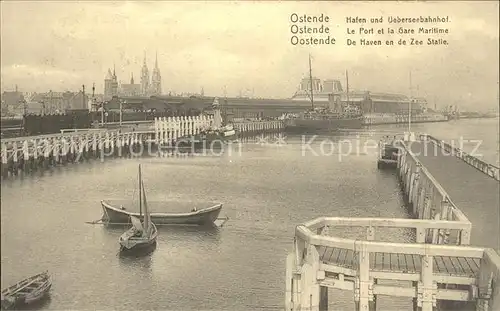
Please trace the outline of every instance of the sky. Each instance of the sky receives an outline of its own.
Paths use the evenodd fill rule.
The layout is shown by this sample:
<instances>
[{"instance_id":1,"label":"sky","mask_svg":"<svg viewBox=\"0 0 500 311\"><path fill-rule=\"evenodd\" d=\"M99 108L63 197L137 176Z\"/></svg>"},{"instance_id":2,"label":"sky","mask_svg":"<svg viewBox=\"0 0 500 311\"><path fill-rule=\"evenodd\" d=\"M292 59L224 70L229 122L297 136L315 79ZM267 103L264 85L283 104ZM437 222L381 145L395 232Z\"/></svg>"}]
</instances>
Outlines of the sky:
<instances>
[{"instance_id":1,"label":"sky","mask_svg":"<svg viewBox=\"0 0 500 311\"><path fill-rule=\"evenodd\" d=\"M464 109L484 109L498 107L499 47L499 5L497 1L477 2L414 2L410 3L390 2L228 2L202 1L182 2L171 1L135 2L121 1L115 2L13 1L1 1L1 91L15 89L15 84L22 92L77 91L84 85L88 91L95 82L97 93L103 93L104 78L108 69L114 66L119 80L128 84L132 72L136 83L140 80L140 70L145 56L151 73L157 51L163 92L200 92L202 87L206 95L221 96L226 92L227 96L246 95L250 89L256 97L289 98L297 91L300 80L308 74L308 54L312 55L312 74L321 79L339 79L345 88L347 70L350 89L403 94L426 97L430 104L445 105L457 104ZM356 30L360 27L384 28L385 35L365 35L364 39L394 39L414 37L425 41L428 35L387 35L387 28L446 27L451 32L443 37L450 43L445 46L359 46L346 46L347 38L358 40L362 38L359 34L347 35L347 28ZM315 16L323 14L329 17L330 36L336 39L335 45L295 46L290 43L292 23L290 19L292 13ZM449 16L449 24L387 24L388 17L420 17ZM383 24L346 24L348 17L384 17ZM308 25L316 27L322 23Z\"/></svg>"}]
</instances>

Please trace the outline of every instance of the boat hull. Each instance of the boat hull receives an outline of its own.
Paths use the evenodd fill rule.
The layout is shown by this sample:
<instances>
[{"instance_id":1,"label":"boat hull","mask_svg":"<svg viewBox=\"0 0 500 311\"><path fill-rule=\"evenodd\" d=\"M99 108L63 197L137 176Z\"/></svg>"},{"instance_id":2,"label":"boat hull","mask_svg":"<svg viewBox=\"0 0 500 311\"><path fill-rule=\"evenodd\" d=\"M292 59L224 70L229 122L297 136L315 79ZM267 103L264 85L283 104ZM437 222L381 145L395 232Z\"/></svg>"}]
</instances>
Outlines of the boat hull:
<instances>
[{"instance_id":1,"label":"boat hull","mask_svg":"<svg viewBox=\"0 0 500 311\"><path fill-rule=\"evenodd\" d=\"M25 299L24 303L25 305L29 305L41 302L42 301L47 298L48 298L50 289L51 289L52 284L50 283L48 283L43 289L36 293L32 295L28 295Z\"/></svg>"},{"instance_id":2,"label":"boat hull","mask_svg":"<svg viewBox=\"0 0 500 311\"><path fill-rule=\"evenodd\" d=\"M124 256L146 255L150 253L156 249L157 243L155 239L153 242L149 243L144 243L138 244L135 246L131 248L127 248L121 245L120 246L120 255L126 257Z\"/></svg>"},{"instance_id":3,"label":"boat hull","mask_svg":"<svg viewBox=\"0 0 500 311\"><path fill-rule=\"evenodd\" d=\"M397 167L397 161L384 159L379 159L377 162L377 168L380 169L396 169Z\"/></svg>"},{"instance_id":4,"label":"boat hull","mask_svg":"<svg viewBox=\"0 0 500 311\"><path fill-rule=\"evenodd\" d=\"M388 168L393 169L397 168L397 165L400 152L400 148L397 146L395 141L391 141L390 143L384 143L382 140L379 145L379 158L377 162L377 169L384 169Z\"/></svg>"},{"instance_id":5,"label":"boat hull","mask_svg":"<svg viewBox=\"0 0 500 311\"><path fill-rule=\"evenodd\" d=\"M151 223L152 229L150 236L146 237L143 236L139 237L135 237L134 235L130 235L130 230L122 235L119 240L120 246L120 251L123 255L132 254L145 254L153 251L156 246L157 235L158 235L157 229L153 222Z\"/></svg>"},{"instance_id":6,"label":"boat hull","mask_svg":"<svg viewBox=\"0 0 500 311\"><path fill-rule=\"evenodd\" d=\"M9 288L2 291L1 306L2 310L10 310L33 304L39 303L48 298L52 283L48 274L46 273L41 273L41 274L28 278ZM26 293L21 293L22 291L27 289L29 287L32 289ZM12 293L18 293L16 294L10 294Z\"/></svg>"},{"instance_id":7,"label":"boat hull","mask_svg":"<svg viewBox=\"0 0 500 311\"><path fill-rule=\"evenodd\" d=\"M317 120L317 119L299 119L290 119L285 121L285 131L297 133L298 132L323 131L332 131L340 129L361 129L363 126L363 118L354 118L332 119Z\"/></svg>"},{"instance_id":8,"label":"boat hull","mask_svg":"<svg viewBox=\"0 0 500 311\"><path fill-rule=\"evenodd\" d=\"M218 217L222 208L222 203L208 208L199 210L195 212L174 214L162 213L150 213L151 221L157 225L169 225L173 224L180 225L213 225L215 221ZM115 223L117 224L130 222L130 216L138 217L143 222L143 215L142 217L137 213L127 211L113 206L109 203L105 201L101 201L101 205L104 213L103 217L103 221L110 223Z\"/></svg>"}]
</instances>

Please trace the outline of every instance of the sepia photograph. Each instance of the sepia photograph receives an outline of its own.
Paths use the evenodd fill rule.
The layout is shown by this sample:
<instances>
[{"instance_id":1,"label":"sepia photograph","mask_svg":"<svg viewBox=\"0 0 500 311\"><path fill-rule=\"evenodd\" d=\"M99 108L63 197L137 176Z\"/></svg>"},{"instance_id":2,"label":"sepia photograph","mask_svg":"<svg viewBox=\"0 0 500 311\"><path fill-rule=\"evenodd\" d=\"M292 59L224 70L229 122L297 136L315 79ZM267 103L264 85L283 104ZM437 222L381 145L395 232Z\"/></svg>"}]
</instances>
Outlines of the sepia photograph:
<instances>
[{"instance_id":1,"label":"sepia photograph","mask_svg":"<svg viewBox=\"0 0 500 311\"><path fill-rule=\"evenodd\" d=\"M315 311L500 311L500 196L499 1L138 1L4 0L0 2L1 198L1 310Z\"/></svg>"}]
</instances>

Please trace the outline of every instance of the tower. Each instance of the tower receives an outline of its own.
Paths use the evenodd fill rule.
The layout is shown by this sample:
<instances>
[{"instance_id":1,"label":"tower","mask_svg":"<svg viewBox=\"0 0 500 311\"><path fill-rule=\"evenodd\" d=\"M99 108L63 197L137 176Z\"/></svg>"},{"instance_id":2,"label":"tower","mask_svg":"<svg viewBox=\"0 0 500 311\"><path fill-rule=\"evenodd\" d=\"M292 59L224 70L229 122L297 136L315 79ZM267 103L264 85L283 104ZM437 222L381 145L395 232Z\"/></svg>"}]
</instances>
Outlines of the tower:
<instances>
[{"instance_id":1,"label":"tower","mask_svg":"<svg viewBox=\"0 0 500 311\"><path fill-rule=\"evenodd\" d=\"M118 94L118 83L115 68L115 64L113 68L112 81L111 86L112 92L111 97L119 95Z\"/></svg>"},{"instance_id":2,"label":"tower","mask_svg":"<svg viewBox=\"0 0 500 311\"><path fill-rule=\"evenodd\" d=\"M113 95L112 87L113 81L113 76L110 69L109 68L106 76L104 80L104 99L107 100L111 99Z\"/></svg>"},{"instance_id":3,"label":"tower","mask_svg":"<svg viewBox=\"0 0 500 311\"><path fill-rule=\"evenodd\" d=\"M160 71L158 65L158 61L157 54L156 52L155 66L152 73L151 84L151 94L154 95L161 95L161 76Z\"/></svg>"},{"instance_id":4,"label":"tower","mask_svg":"<svg viewBox=\"0 0 500 311\"><path fill-rule=\"evenodd\" d=\"M143 65L141 71L141 94L145 96L148 95L149 91L149 73L146 62L146 52L144 55L144 60Z\"/></svg>"}]
</instances>

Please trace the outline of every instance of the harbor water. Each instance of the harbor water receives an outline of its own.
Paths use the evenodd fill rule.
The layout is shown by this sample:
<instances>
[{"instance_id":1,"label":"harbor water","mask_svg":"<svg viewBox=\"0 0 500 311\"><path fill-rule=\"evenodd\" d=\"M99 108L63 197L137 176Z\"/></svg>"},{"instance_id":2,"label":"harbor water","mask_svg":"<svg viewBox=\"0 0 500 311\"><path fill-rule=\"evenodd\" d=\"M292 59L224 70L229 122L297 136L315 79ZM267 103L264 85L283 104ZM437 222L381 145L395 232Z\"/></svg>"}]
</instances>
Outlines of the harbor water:
<instances>
[{"instance_id":1,"label":"harbor water","mask_svg":"<svg viewBox=\"0 0 500 311\"><path fill-rule=\"evenodd\" d=\"M340 141L375 141L392 131L405 131L405 127L383 126L365 130L318 137L311 141L311 137L272 137L265 139L251 139L231 152L201 156L133 159L109 159L54 168L50 171L3 181L1 185L1 280L4 287L32 274L48 269L54 278L51 299L41 308L50 310L284 310L285 258L292 248L295 225L320 216L373 217L408 217L395 173L377 170L377 152L375 148L347 151L342 149ZM103 199L137 200L137 165L141 163L148 200L157 205L165 201L164 211L188 210L193 206L202 207L218 201L224 204L221 215L231 218L221 229L202 229L195 227L159 227L158 247L151 255L141 258L121 258L118 254L118 238L127 228L109 228L84 222L99 219L102 213L99 201ZM485 120L463 120L444 123L412 125L413 130L427 133L446 140L464 138L483 141L479 147L486 162L495 163L498 158L498 119ZM353 310L353 292L330 291L330 310ZM379 310L408 310L411 306L411 300L381 297L377 304ZM407 240L408 232L390 230L382 240ZM486 228L499 225L495 218L490 223L478 224ZM342 233L348 236L358 234L353 231Z\"/></svg>"}]
</instances>

